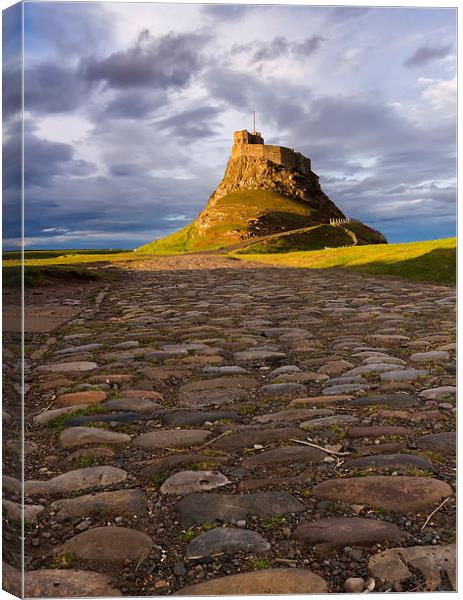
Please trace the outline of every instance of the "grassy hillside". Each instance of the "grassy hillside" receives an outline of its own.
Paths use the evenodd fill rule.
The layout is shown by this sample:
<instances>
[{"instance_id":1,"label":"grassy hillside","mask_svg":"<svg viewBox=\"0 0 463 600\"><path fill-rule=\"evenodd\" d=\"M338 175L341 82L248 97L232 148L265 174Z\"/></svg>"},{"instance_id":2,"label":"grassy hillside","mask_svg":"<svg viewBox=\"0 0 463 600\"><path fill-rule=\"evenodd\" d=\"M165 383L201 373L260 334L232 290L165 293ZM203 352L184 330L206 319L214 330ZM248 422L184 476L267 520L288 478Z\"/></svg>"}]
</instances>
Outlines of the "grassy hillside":
<instances>
[{"instance_id":1,"label":"grassy hillside","mask_svg":"<svg viewBox=\"0 0 463 600\"><path fill-rule=\"evenodd\" d=\"M381 234L359 222L355 222L344 226L324 224L292 232L279 234L247 246L238 252L245 254L255 254L282 253L298 251L319 250L337 247L370 244L386 243L385 239Z\"/></svg>"},{"instance_id":2,"label":"grassy hillside","mask_svg":"<svg viewBox=\"0 0 463 600\"><path fill-rule=\"evenodd\" d=\"M328 225L320 225L293 232L273 236L270 238L247 246L238 253L249 254L286 253L286 252L325 249L327 247L350 246L355 244L355 236L341 227L336 227Z\"/></svg>"},{"instance_id":3,"label":"grassy hillside","mask_svg":"<svg viewBox=\"0 0 463 600\"><path fill-rule=\"evenodd\" d=\"M456 280L456 238L400 244L374 245L357 246L348 248L335 248L323 250L290 252L282 254L244 254L238 251L232 254L244 260L251 260L273 265L304 268L347 268L371 275L382 275L400 277L414 281L422 281L440 284L454 285Z\"/></svg>"},{"instance_id":4,"label":"grassy hillside","mask_svg":"<svg viewBox=\"0 0 463 600\"><path fill-rule=\"evenodd\" d=\"M251 236L261 236L273 233L306 227L319 223L322 219L317 210L310 207L307 203L290 198L275 192L263 190L247 190L232 193L218 200L216 204L208 209L207 219L197 220L179 231L138 248L136 252L158 254L187 252L214 249L233 244L241 239L245 239Z\"/></svg>"}]
</instances>

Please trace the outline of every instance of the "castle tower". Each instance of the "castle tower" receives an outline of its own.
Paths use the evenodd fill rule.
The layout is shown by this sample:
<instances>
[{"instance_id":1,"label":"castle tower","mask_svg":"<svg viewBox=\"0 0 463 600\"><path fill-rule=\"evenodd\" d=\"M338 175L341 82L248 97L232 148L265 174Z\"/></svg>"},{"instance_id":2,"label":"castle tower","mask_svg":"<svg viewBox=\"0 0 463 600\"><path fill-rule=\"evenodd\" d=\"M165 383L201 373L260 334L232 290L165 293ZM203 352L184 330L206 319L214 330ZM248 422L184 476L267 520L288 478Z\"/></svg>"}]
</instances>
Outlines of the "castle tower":
<instances>
[{"instance_id":1,"label":"castle tower","mask_svg":"<svg viewBox=\"0 0 463 600\"><path fill-rule=\"evenodd\" d=\"M247 144L264 144L264 140L260 132L249 133L246 129L237 131L234 132L234 145Z\"/></svg>"},{"instance_id":2,"label":"castle tower","mask_svg":"<svg viewBox=\"0 0 463 600\"><path fill-rule=\"evenodd\" d=\"M264 139L260 132L250 133L246 129L234 132L234 142L232 150L232 158L247 157L257 159L263 159L298 171L304 174L319 178L316 174L311 171L311 163L310 159L292 149L285 147L265 144Z\"/></svg>"}]
</instances>

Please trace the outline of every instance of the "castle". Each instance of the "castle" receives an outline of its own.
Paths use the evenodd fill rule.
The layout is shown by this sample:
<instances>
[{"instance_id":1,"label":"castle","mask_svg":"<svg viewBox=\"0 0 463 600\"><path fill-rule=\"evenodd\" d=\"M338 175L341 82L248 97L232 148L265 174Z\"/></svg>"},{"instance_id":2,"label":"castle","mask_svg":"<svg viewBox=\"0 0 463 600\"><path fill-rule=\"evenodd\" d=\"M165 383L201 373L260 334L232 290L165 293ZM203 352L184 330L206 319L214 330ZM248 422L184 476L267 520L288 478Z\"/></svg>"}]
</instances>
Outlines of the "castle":
<instances>
[{"instance_id":1,"label":"castle","mask_svg":"<svg viewBox=\"0 0 463 600\"><path fill-rule=\"evenodd\" d=\"M300 153L286 147L265 144L262 136L260 132L255 132L251 133L246 130L234 131L234 144L232 150L232 159L243 156L247 157L265 159L288 168L296 170L306 175L314 176L318 179L317 175L311 171L311 160Z\"/></svg>"}]
</instances>

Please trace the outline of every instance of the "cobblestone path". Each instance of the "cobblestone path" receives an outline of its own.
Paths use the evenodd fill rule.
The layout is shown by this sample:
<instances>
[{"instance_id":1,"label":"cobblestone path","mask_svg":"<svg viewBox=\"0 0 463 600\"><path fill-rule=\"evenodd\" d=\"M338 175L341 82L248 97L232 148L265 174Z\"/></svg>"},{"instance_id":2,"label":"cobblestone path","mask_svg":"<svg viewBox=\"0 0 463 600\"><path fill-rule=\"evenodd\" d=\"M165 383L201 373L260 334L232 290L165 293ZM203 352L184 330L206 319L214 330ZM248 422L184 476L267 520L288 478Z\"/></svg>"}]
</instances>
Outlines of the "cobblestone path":
<instances>
[{"instance_id":1,"label":"cobblestone path","mask_svg":"<svg viewBox=\"0 0 463 600\"><path fill-rule=\"evenodd\" d=\"M27 596L308 593L374 590L414 591L455 589L455 296L452 288L368 277L341 271L268 268L209 254L142 261L90 302L82 298L82 313L54 331L52 342L37 348L28 365L26 489L26 592ZM12 516L19 506L14 484L5 502Z\"/></svg>"}]
</instances>

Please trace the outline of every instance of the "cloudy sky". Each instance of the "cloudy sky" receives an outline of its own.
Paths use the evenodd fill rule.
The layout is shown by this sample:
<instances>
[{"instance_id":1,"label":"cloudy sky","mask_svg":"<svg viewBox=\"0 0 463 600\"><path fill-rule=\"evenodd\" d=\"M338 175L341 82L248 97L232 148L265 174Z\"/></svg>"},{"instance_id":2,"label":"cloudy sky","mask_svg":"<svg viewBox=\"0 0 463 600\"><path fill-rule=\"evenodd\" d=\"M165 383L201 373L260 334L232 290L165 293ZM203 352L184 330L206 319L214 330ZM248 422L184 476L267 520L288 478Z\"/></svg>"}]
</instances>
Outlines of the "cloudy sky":
<instances>
[{"instance_id":1,"label":"cloudy sky","mask_svg":"<svg viewBox=\"0 0 463 600\"><path fill-rule=\"evenodd\" d=\"M234 129L252 128L252 110L257 111L257 124L267 142L293 147L310 157L325 191L347 215L358 218L384 232L390 241L422 240L455 234L455 144L456 60L455 11L451 9L249 6L42 2L25 4L25 165L26 241L30 247L110 247L131 248L179 229L197 216L224 173ZM18 115L13 111L17 96L15 86L10 84L4 99L6 152L13 157L18 143ZM13 54L7 55L6 70L12 74L17 67ZM13 198L16 184L13 176L6 191Z\"/></svg>"}]
</instances>

